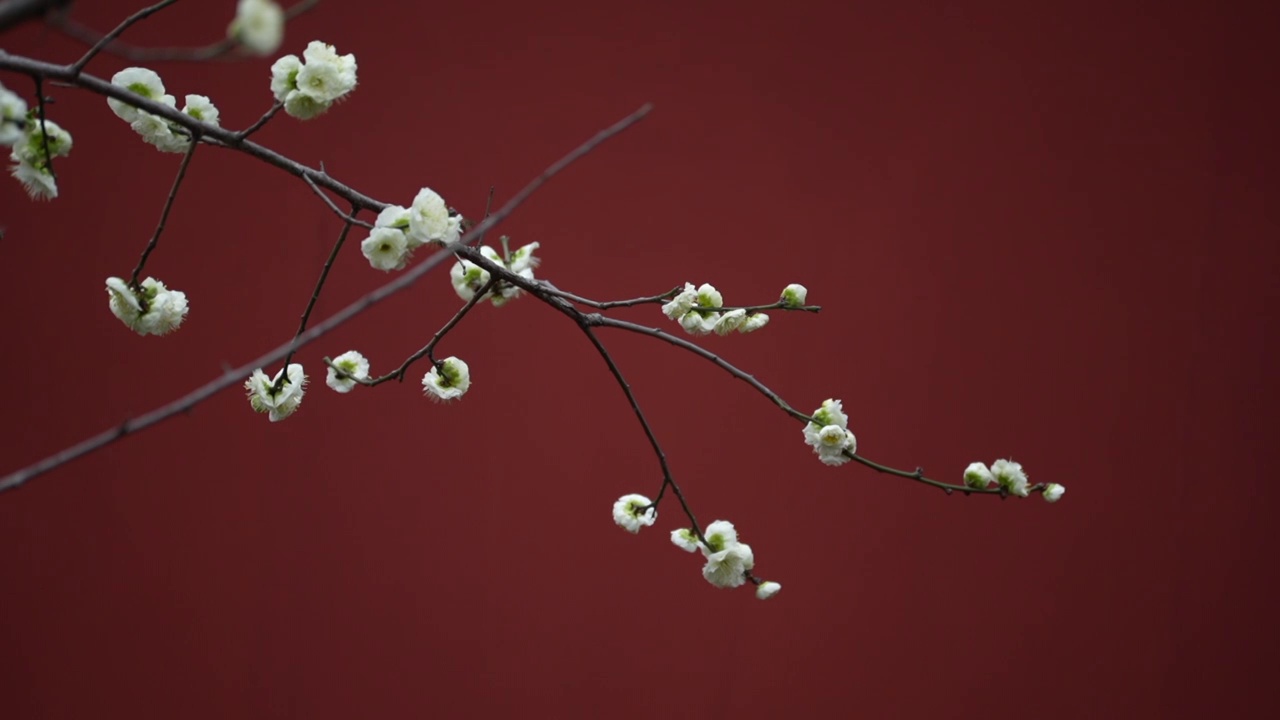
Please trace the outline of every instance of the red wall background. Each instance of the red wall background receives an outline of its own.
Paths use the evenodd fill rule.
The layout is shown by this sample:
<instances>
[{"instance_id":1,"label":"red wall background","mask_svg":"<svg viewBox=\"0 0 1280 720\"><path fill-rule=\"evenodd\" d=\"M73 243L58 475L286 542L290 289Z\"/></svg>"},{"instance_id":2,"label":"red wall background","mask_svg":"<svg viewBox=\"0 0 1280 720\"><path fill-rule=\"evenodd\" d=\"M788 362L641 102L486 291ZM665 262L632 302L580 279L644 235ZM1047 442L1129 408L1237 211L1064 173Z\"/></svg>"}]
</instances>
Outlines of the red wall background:
<instances>
[{"instance_id":1,"label":"red wall background","mask_svg":"<svg viewBox=\"0 0 1280 720\"><path fill-rule=\"evenodd\" d=\"M182 416L0 496L0 717L169 717L828 716L1013 718L1269 716L1276 670L1274 483L1277 231L1273 16L1203 3L506 3L325 3L290 27L283 53L318 37L359 58L360 85L349 101L310 124L280 116L257 139L378 198L404 204L425 184L475 216L492 184L500 201L593 132L652 100L653 116L555 180L504 226L517 242L542 242L540 277L601 300L655 293L684 281L714 282L732 303L770 302L787 282L805 282L823 314L779 316L758 334L704 341L803 409L840 396L866 457L956 480L967 462L1014 456L1035 480L1068 485L1060 504L957 496L813 458L793 420L706 362L636 336L604 335L650 417L700 519L730 518L756 550L758 573L785 586L769 603L711 586L665 536L680 524L674 505L637 537L613 527L608 508L623 492L657 492L659 469L615 383L576 327L532 299L479 309L440 348L470 362L475 386L459 405L432 405L413 381L340 396L325 388L319 358L358 347L382 373L422 344L459 306L443 270L299 353L314 381L297 416L271 425L231 389ZM169 400L288 339L340 224L300 181L239 154L201 150L147 271L189 294L192 315L176 336L137 338L108 313L103 278L128 273L151 232L179 159L144 146L98 96L58 87L49 116L75 133L55 203L30 203L14 181L0 183L7 312L0 313L4 473ZM269 105L268 60L155 66L172 92L210 94L228 126L246 126ZM126 38L152 46L216 40L232 11L230 2L180 4L139 25ZM322 318L384 281L350 243L316 311ZM6 50L70 62L84 48L37 24L4 35ZM140 3L122 0L78 7L83 22L106 30ZM618 315L673 329L651 306ZM128 62L104 56L89 71L106 78ZM3 72L4 84L29 94L29 80Z\"/></svg>"}]
</instances>

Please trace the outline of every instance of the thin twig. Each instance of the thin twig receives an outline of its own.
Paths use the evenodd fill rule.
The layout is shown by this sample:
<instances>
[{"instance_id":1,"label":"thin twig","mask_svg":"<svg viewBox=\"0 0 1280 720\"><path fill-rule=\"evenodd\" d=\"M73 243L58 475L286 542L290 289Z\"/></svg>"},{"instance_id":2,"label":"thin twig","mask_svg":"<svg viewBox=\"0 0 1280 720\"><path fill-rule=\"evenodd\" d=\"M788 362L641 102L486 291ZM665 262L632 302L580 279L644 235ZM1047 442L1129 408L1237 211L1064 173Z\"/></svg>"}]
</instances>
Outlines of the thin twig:
<instances>
[{"instance_id":1,"label":"thin twig","mask_svg":"<svg viewBox=\"0 0 1280 720\"><path fill-rule=\"evenodd\" d=\"M432 353L435 347L452 328L473 308L481 301L496 282L496 278L491 277L481 289L472 296L464 305L430 340L425 346L407 358L396 370L374 379L363 379L354 377L334 364L328 356L323 360L327 366L334 369L339 378L352 380L360 384L372 387L393 380L402 382L410 365L427 355L435 365Z\"/></svg>"},{"instance_id":2,"label":"thin twig","mask_svg":"<svg viewBox=\"0 0 1280 720\"><path fill-rule=\"evenodd\" d=\"M633 411L640 423L659 462L663 477L663 485L652 504L655 509L662 498L662 494L668 486L673 490L691 524L692 529L699 541L706 547L711 547L703 535L701 528L686 501L682 491L672 475L664 452L652 429L640 407L634 394L612 357L591 328L591 324L587 322L586 317L579 314L577 323L604 360L615 379L623 391Z\"/></svg>"},{"instance_id":3,"label":"thin twig","mask_svg":"<svg viewBox=\"0 0 1280 720\"><path fill-rule=\"evenodd\" d=\"M319 187L309 175L302 175L303 179L313 191L318 196L322 199L331 210L347 223L351 225L357 225L369 229L373 229L374 225L365 221L359 220L354 216L356 211L349 215L343 212Z\"/></svg>"},{"instance_id":4,"label":"thin twig","mask_svg":"<svg viewBox=\"0 0 1280 720\"><path fill-rule=\"evenodd\" d=\"M125 421L119 425L0 478L0 492L11 490L38 476L105 446L121 438L188 411L221 390L243 380L254 370L273 364L390 296L412 285L431 269L447 260L474 235L483 234L502 222L544 184L566 167L589 153L608 139L622 132L644 118L653 109L649 103L613 125L601 131L546 169L492 215L477 225L456 244L433 255L395 279L372 291L290 341L239 367L229 370L213 380L187 394L148 413Z\"/></svg>"},{"instance_id":5,"label":"thin twig","mask_svg":"<svg viewBox=\"0 0 1280 720\"><path fill-rule=\"evenodd\" d=\"M295 336L299 337L305 332L308 321L326 281L331 268L351 229L353 223L347 222L343 227L328 257L323 266L322 271L304 311L301 316L299 326ZM296 348L285 357L283 365L287 368L296 350ZM287 373L281 373L276 384L282 384ZM359 211L354 207L352 211L353 216Z\"/></svg>"},{"instance_id":6,"label":"thin twig","mask_svg":"<svg viewBox=\"0 0 1280 720\"><path fill-rule=\"evenodd\" d=\"M48 144L48 137L46 120L45 97L43 91L43 78L35 77L34 79L38 106L38 113L43 152L44 153L45 165L44 169L48 170L50 176L56 184L57 177L53 167L52 158Z\"/></svg>"},{"instance_id":7,"label":"thin twig","mask_svg":"<svg viewBox=\"0 0 1280 720\"><path fill-rule=\"evenodd\" d=\"M235 134L235 138L238 143L257 131L273 118L278 111L283 108L283 102L277 100L257 121L247 128Z\"/></svg>"},{"instance_id":8,"label":"thin twig","mask_svg":"<svg viewBox=\"0 0 1280 720\"><path fill-rule=\"evenodd\" d=\"M69 66L74 74L78 74L97 54L132 25L158 11L178 1L176 0L162 0L154 5L142 9L129 16L115 28L104 36L96 43L77 61Z\"/></svg>"},{"instance_id":9,"label":"thin twig","mask_svg":"<svg viewBox=\"0 0 1280 720\"><path fill-rule=\"evenodd\" d=\"M138 278L144 267L150 254L155 248L161 235L165 228L169 214L190 162L199 143L199 134L191 138L189 147L184 155L166 201L163 207L155 232L142 253L137 265L133 270L129 284L133 289L138 289Z\"/></svg>"},{"instance_id":10,"label":"thin twig","mask_svg":"<svg viewBox=\"0 0 1280 720\"><path fill-rule=\"evenodd\" d=\"M558 289L548 281L542 280L541 285L549 292L572 302L596 309L602 310L618 307L626 307L644 304L652 304L667 301L680 292L682 288L678 287L661 294L625 300L599 302Z\"/></svg>"}]
</instances>

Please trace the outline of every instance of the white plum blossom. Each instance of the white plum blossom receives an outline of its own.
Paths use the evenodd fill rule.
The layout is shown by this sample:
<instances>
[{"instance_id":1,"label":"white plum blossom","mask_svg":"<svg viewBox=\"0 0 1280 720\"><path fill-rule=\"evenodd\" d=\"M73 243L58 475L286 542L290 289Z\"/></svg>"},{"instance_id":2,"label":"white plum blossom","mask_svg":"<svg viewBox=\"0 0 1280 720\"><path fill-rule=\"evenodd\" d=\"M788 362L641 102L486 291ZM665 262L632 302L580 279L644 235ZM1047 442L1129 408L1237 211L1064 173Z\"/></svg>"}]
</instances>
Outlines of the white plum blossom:
<instances>
[{"instance_id":1,"label":"white plum blossom","mask_svg":"<svg viewBox=\"0 0 1280 720\"><path fill-rule=\"evenodd\" d=\"M336 357L328 369L326 384L334 390L340 393L347 393L357 385L359 381L367 380L369 375L369 362L361 353L351 350ZM348 377L340 377L335 367L342 370Z\"/></svg>"},{"instance_id":2,"label":"white plum blossom","mask_svg":"<svg viewBox=\"0 0 1280 720\"><path fill-rule=\"evenodd\" d=\"M55 123L47 120L42 123L33 111L27 119L21 136L11 149L10 158L14 163L10 170L12 175L21 183L32 199L47 199L56 198L58 193L56 182L51 166L51 158L66 156L72 150L73 142L71 134Z\"/></svg>"},{"instance_id":3,"label":"white plum blossom","mask_svg":"<svg viewBox=\"0 0 1280 720\"><path fill-rule=\"evenodd\" d=\"M1065 486L1055 483L1049 483L1044 487L1043 494L1044 500L1049 503L1054 503L1061 499L1065 492Z\"/></svg>"},{"instance_id":4,"label":"white plum blossom","mask_svg":"<svg viewBox=\"0 0 1280 720\"><path fill-rule=\"evenodd\" d=\"M807 288L802 285L793 283L786 286L783 291L780 297L780 303L785 306L790 307L800 307L805 304L807 296Z\"/></svg>"},{"instance_id":5,"label":"white plum blossom","mask_svg":"<svg viewBox=\"0 0 1280 720\"><path fill-rule=\"evenodd\" d=\"M990 484L995 482L995 477L983 462L974 462L969 465L964 472L963 478L966 485L972 488L979 489L986 489Z\"/></svg>"},{"instance_id":6,"label":"white plum blossom","mask_svg":"<svg viewBox=\"0 0 1280 720\"><path fill-rule=\"evenodd\" d=\"M678 320L691 310L696 303L697 297L697 289L690 283L686 282L683 290L678 293L673 299L662 306L662 312L669 318L673 320Z\"/></svg>"},{"instance_id":7,"label":"white plum blossom","mask_svg":"<svg viewBox=\"0 0 1280 720\"><path fill-rule=\"evenodd\" d=\"M741 333L750 333L764 327L769 321L769 316L764 313L756 313L748 315L746 319L738 329Z\"/></svg>"},{"instance_id":8,"label":"white plum blossom","mask_svg":"<svg viewBox=\"0 0 1280 720\"><path fill-rule=\"evenodd\" d=\"M112 84L123 88L152 101L161 102L168 97L170 107L174 104L172 96L166 95L165 87L158 74L149 69L140 67L130 67L115 73L112 78ZM144 112L122 101L108 97L107 102L111 110L124 121L131 124Z\"/></svg>"},{"instance_id":9,"label":"white plum blossom","mask_svg":"<svg viewBox=\"0 0 1280 720\"><path fill-rule=\"evenodd\" d=\"M738 542L738 537L736 529L730 521L718 520L708 525L703 534L713 551L718 551Z\"/></svg>"},{"instance_id":10,"label":"white plum blossom","mask_svg":"<svg viewBox=\"0 0 1280 720\"><path fill-rule=\"evenodd\" d=\"M302 61L295 55L287 55L277 59L272 65L270 69L272 75L270 87L273 95L277 101L284 102L292 91L296 91L296 76L302 66Z\"/></svg>"},{"instance_id":11,"label":"white plum blossom","mask_svg":"<svg viewBox=\"0 0 1280 720\"><path fill-rule=\"evenodd\" d=\"M509 255L509 259L505 261L498 257L495 251L485 252L491 249L485 246L479 249L488 258L500 265L505 265L507 269L525 279L531 281L535 278L533 269L541 262L533 253L540 247L540 242L533 242L520 247ZM489 299L496 308L519 296L522 291L518 286L505 281L501 281L495 285L494 295ZM505 249L508 238L504 235L501 239Z\"/></svg>"},{"instance_id":12,"label":"white plum blossom","mask_svg":"<svg viewBox=\"0 0 1280 720\"><path fill-rule=\"evenodd\" d=\"M361 251L373 268L384 271L399 270L404 268L411 255L406 234L400 229L393 227L375 227L361 244Z\"/></svg>"},{"instance_id":13,"label":"white plum blossom","mask_svg":"<svg viewBox=\"0 0 1280 720\"><path fill-rule=\"evenodd\" d=\"M302 401L308 379L301 364L291 363L286 370L282 370L273 377L268 377L259 367L245 383L250 404L254 411L268 413L270 422L277 422L288 417L296 411ZM277 389L276 384L281 378L281 373L287 373Z\"/></svg>"},{"instance_id":14,"label":"white plum blossom","mask_svg":"<svg viewBox=\"0 0 1280 720\"><path fill-rule=\"evenodd\" d=\"M390 205L380 211L374 222L374 227L387 227L396 228L407 232L410 224L410 210L400 206Z\"/></svg>"},{"instance_id":15,"label":"white plum blossom","mask_svg":"<svg viewBox=\"0 0 1280 720\"><path fill-rule=\"evenodd\" d=\"M448 401L460 398L468 391L471 383L468 365L463 361L455 357L448 357L441 361L438 366L434 366L427 372L422 381L424 388L424 393L436 401Z\"/></svg>"},{"instance_id":16,"label":"white plum blossom","mask_svg":"<svg viewBox=\"0 0 1280 720\"><path fill-rule=\"evenodd\" d=\"M460 259L450 270L451 281L456 293L465 301L470 301L489 281L491 276L488 271L465 259Z\"/></svg>"},{"instance_id":17,"label":"white plum blossom","mask_svg":"<svg viewBox=\"0 0 1280 720\"><path fill-rule=\"evenodd\" d=\"M693 552L699 549L701 543L691 529L687 528L682 528L671 532L671 542L686 552Z\"/></svg>"},{"instance_id":18,"label":"white plum blossom","mask_svg":"<svg viewBox=\"0 0 1280 720\"><path fill-rule=\"evenodd\" d=\"M185 98L185 104L182 112L197 120L216 127L219 126L220 114L216 107L207 96L188 94Z\"/></svg>"},{"instance_id":19,"label":"white plum blossom","mask_svg":"<svg viewBox=\"0 0 1280 720\"><path fill-rule=\"evenodd\" d=\"M782 586L779 583L771 581L764 581L759 584L756 589L756 597L761 600L766 600L774 596L780 591Z\"/></svg>"},{"instance_id":20,"label":"white plum blossom","mask_svg":"<svg viewBox=\"0 0 1280 720\"><path fill-rule=\"evenodd\" d=\"M631 533L636 534L644 526L652 526L657 519L657 509L649 506L653 504L649 498L638 494L628 494L619 498L613 505L613 519L616 524Z\"/></svg>"},{"instance_id":21,"label":"white plum blossom","mask_svg":"<svg viewBox=\"0 0 1280 720\"><path fill-rule=\"evenodd\" d=\"M843 411L841 401L836 399L828 399L812 414L815 421L806 424L803 431L806 444L811 446L824 464L838 466L850 461L846 451L850 454L856 453L857 446L855 436L847 429L848 419Z\"/></svg>"},{"instance_id":22,"label":"white plum blossom","mask_svg":"<svg viewBox=\"0 0 1280 720\"><path fill-rule=\"evenodd\" d=\"M21 140L24 135L24 126L26 121L27 105L22 97L4 87L0 82L0 146L12 146Z\"/></svg>"},{"instance_id":23,"label":"white plum blossom","mask_svg":"<svg viewBox=\"0 0 1280 720\"><path fill-rule=\"evenodd\" d=\"M714 332L722 336L739 329L745 322L747 318L746 310L742 309L731 310L720 315L714 327Z\"/></svg>"},{"instance_id":24,"label":"white plum blossom","mask_svg":"<svg viewBox=\"0 0 1280 720\"><path fill-rule=\"evenodd\" d=\"M357 64L353 54L338 55L333 46L319 41L311 41L303 54L303 61L294 55L286 55L276 60L271 69L272 77L270 87L275 98L283 104L286 113L296 118L304 120L313 118L327 111L333 103L343 98L354 89L357 83Z\"/></svg>"},{"instance_id":25,"label":"white plum blossom","mask_svg":"<svg viewBox=\"0 0 1280 720\"><path fill-rule=\"evenodd\" d=\"M56 198L58 194L56 181L52 173L48 169L43 170L24 162L19 162L11 167L11 173L22 185L32 199L39 200Z\"/></svg>"},{"instance_id":26,"label":"white plum blossom","mask_svg":"<svg viewBox=\"0 0 1280 720\"><path fill-rule=\"evenodd\" d=\"M235 17L228 27L228 36L234 39L251 52L260 56L270 55L278 49L283 39L285 13L279 4L273 0L239 0Z\"/></svg>"},{"instance_id":27,"label":"white plum blossom","mask_svg":"<svg viewBox=\"0 0 1280 720\"><path fill-rule=\"evenodd\" d=\"M685 313L679 320L680 325L690 334L697 335L705 335L711 333L714 329L718 321L718 317L716 313L711 313L704 315L696 310Z\"/></svg>"},{"instance_id":28,"label":"white plum blossom","mask_svg":"<svg viewBox=\"0 0 1280 720\"><path fill-rule=\"evenodd\" d=\"M150 277L140 283L137 289L131 287L121 278L111 277L106 280L110 311L128 327L141 335L163 335L175 330L181 325L189 310L187 299L183 292L167 289L162 282Z\"/></svg>"},{"instance_id":29,"label":"white plum blossom","mask_svg":"<svg viewBox=\"0 0 1280 720\"><path fill-rule=\"evenodd\" d=\"M524 276L526 271L530 271L528 277L532 279L532 274L531 270L540 264L540 259L533 255L533 252L540 248L540 243L535 241L522 246L512 253L507 263L509 269L513 272Z\"/></svg>"},{"instance_id":30,"label":"white plum blossom","mask_svg":"<svg viewBox=\"0 0 1280 720\"><path fill-rule=\"evenodd\" d=\"M456 242L460 238L461 216L450 214L448 207L443 198L432 189L424 187L416 195L410 207L408 235L420 244L430 243L447 244Z\"/></svg>"},{"instance_id":31,"label":"white plum blossom","mask_svg":"<svg viewBox=\"0 0 1280 720\"><path fill-rule=\"evenodd\" d=\"M704 547L703 552L707 559L702 571L704 578L716 587L725 588L732 588L740 586L746 582L746 572L754 568L754 556L750 545L735 542L718 551L710 552Z\"/></svg>"},{"instance_id":32,"label":"white plum blossom","mask_svg":"<svg viewBox=\"0 0 1280 720\"><path fill-rule=\"evenodd\" d=\"M991 465L991 472L998 484L1010 494L1025 497L1029 495L1028 479L1020 464L1006 459L998 459Z\"/></svg>"}]
</instances>

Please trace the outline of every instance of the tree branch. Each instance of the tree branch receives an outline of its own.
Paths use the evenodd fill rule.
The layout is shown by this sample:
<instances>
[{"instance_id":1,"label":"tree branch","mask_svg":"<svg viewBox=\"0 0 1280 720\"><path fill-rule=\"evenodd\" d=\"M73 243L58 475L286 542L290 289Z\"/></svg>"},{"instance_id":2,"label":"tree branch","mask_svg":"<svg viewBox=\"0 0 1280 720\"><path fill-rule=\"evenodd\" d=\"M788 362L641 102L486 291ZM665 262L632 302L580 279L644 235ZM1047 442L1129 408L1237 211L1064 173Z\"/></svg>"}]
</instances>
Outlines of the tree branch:
<instances>
[{"instance_id":1,"label":"tree branch","mask_svg":"<svg viewBox=\"0 0 1280 720\"><path fill-rule=\"evenodd\" d=\"M138 290L138 278L144 267L149 256L156 246L161 235L165 228L167 219L190 162L199 143L200 136L196 134L191 138L190 145L182 160L176 176L164 206L156 229L152 237L142 253L138 263L133 270L129 284L133 289Z\"/></svg>"}]
</instances>

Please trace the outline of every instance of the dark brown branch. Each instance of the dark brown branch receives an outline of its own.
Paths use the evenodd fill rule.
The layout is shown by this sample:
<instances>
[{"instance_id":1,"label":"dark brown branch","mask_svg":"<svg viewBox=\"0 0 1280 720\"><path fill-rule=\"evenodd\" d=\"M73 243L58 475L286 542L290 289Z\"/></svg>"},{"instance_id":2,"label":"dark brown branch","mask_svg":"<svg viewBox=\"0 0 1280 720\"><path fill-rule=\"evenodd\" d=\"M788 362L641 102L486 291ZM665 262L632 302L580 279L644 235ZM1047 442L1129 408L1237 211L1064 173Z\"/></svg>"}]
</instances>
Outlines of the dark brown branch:
<instances>
[{"instance_id":1,"label":"dark brown branch","mask_svg":"<svg viewBox=\"0 0 1280 720\"><path fill-rule=\"evenodd\" d=\"M119 425L0 478L0 492L11 490L38 476L105 446L125 436L142 430L178 414L187 412L216 393L243 380L254 370L273 364L390 296L412 285L431 269L447 260L463 245L501 223L544 184L569 165L589 153L608 139L622 132L644 118L653 107L647 104L630 115L597 134L546 169L492 215L475 226L455 245L433 255L393 280L374 290L285 344L239 367L229 370L213 380L185 395L148 413L125 421ZM5 56L0 53L0 66Z\"/></svg>"},{"instance_id":2,"label":"dark brown branch","mask_svg":"<svg viewBox=\"0 0 1280 720\"><path fill-rule=\"evenodd\" d=\"M40 131L45 164L43 169L47 169L56 184L57 176L52 161L52 156L49 149L46 119L46 100L43 90L43 78L35 76L34 80L38 106L39 127Z\"/></svg>"},{"instance_id":3,"label":"dark brown branch","mask_svg":"<svg viewBox=\"0 0 1280 720\"><path fill-rule=\"evenodd\" d=\"M305 309L300 318L300 323L294 338L299 337L305 332L308 321L321 292L331 268L350 231L352 224L348 221L343 227L322 269L321 273ZM285 368L287 368L297 348L289 352L284 361ZM288 372L282 372L277 380L277 391L279 390ZM353 207L352 216L359 211Z\"/></svg>"},{"instance_id":4,"label":"dark brown branch","mask_svg":"<svg viewBox=\"0 0 1280 720\"><path fill-rule=\"evenodd\" d=\"M137 265L133 270L129 283L134 290L138 290L138 278L144 267L150 254L156 247L159 239L165 228L169 214L190 162L199 143L199 134L191 138L189 147L183 158L162 211L157 227L152 237L142 253Z\"/></svg>"},{"instance_id":5,"label":"dark brown branch","mask_svg":"<svg viewBox=\"0 0 1280 720\"><path fill-rule=\"evenodd\" d=\"M353 225L357 225L369 229L373 229L374 225L364 221L359 220L354 217L355 209L352 215L345 213L324 193L310 176L303 175L303 179L313 191L317 195L322 199L331 210L347 223Z\"/></svg>"},{"instance_id":6,"label":"dark brown branch","mask_svg":"<svg viewBox=\"0 0 1280 720\"><path fill-rule=\"evenodd\" d=\"M699 541L706 547L710 547L679 486L672 475L664 452L652 429L640 407L634 394L612 357L591 328L592 324L587 317L579 313L575 320L604 360L615 379L623 391L633 411L640 423L659 462L663 477L663 483L657 496L651 506L656 510L666 489L670 487L679 501L684 512L690 521L692 529Z\"/></svg>"},{"instance_id":7,"label":"dark brown branch","mask_svg":"<svg viewBox=\"0 0 1280 720\"><path fill-rule=\"evenodd\" d=\"M279 110L283 108L283 102L277 100L257 121L247 128L236 133L235 137L237 141L241 141L256 132L277 114Z\"/></svg>"}]
</instances>

